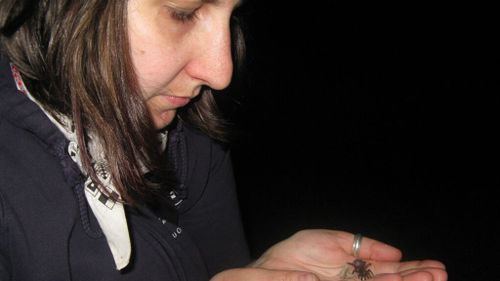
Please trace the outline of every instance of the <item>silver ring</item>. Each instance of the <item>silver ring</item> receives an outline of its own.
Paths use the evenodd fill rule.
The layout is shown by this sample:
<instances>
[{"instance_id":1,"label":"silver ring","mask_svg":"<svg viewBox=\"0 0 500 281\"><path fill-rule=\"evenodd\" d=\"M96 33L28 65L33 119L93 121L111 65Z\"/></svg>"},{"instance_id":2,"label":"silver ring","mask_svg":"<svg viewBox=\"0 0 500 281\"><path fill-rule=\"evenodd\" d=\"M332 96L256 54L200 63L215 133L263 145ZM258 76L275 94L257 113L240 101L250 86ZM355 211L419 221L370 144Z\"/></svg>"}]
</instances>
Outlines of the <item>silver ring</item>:
<instances>
[{"instance_id":1,"label":"silver ring","mask_svg":"<svg viewBox=\"0 0 500 281\"><path fill-rule=\"evenodd\" d=\"M354 236L354 238L352 248L353 254L355 257L359 257L359 252L361 244L362 237L363 236L359 233Z\"/></svg>"}]
</instances>

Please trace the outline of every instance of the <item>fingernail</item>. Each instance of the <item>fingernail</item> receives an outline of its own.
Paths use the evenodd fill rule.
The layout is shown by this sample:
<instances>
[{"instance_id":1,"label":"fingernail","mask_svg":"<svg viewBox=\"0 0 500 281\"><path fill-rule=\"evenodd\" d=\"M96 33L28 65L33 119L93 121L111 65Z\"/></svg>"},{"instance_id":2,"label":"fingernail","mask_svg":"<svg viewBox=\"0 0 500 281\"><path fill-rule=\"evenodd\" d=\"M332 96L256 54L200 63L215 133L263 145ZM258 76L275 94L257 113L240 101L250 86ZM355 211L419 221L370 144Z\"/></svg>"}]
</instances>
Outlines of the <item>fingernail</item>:
<instances>
[{"instance_id":1,"label":"fingernail","mask_svg":"<svg viewBox=\"0 0 500 281\"><path fill-rule=\"evenodd\" d=\"M317 281L317 278L312 274L301 274L299 277L299 281Z\"/></svg>"}]
</instances>

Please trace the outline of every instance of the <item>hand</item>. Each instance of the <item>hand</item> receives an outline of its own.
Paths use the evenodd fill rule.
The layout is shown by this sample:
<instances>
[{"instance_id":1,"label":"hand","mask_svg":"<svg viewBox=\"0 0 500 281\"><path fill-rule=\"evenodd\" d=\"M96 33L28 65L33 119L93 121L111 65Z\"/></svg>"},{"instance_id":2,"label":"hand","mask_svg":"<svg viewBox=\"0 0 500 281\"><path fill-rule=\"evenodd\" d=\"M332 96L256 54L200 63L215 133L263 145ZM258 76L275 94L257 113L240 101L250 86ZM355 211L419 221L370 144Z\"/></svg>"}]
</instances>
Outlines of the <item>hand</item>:
<instances>
[{"instance_id":1,"label":"hand","mask_svg":"<svg viewBox=\"0 0 500 281\"><path fill-rule=\"evenodd\" d=\"M255 268L238 268L224 271L219 273L213 277L210 281L319 281L318 277L313 274L305 272L284 270L271 270Z\"/></svg>"},{"instance_id":2,"label":"hand","mask_svg":"<svg viewBox=\"0 0 500 281\"><path fill-rule=\"evenodd\" d=\"M253 267L280 270L293 270L308 271L315 274L323 281L356 280L362 279L353 271L354 267L350 264L357 258L352 254L353 235L347 232L328 230L305 230L297 233L291 237L275 245L265 252L257 261L252 264ZM364 237L362 241L358 259L362 259L367 263L374 276L369 281L447 281L447 275L444 265L437 261L430 260L401 262L401 252L392 246Z\"/></svg>"}]
</instances>

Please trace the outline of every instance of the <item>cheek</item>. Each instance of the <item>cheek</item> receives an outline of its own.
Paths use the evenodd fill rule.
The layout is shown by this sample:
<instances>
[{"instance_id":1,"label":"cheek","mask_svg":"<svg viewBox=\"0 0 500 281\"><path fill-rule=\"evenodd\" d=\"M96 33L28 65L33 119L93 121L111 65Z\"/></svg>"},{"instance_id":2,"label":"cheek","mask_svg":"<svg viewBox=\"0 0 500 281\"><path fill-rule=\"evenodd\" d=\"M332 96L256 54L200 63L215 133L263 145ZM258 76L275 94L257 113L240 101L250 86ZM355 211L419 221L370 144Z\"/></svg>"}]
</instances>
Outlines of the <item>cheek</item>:
<instances>
[{"instance_id":1,"label":"cheek","mask_svg":"<svg viewBox=\"0 0 500 281\"><path fill-rule=\"evenodd\" d=\"M157 32L152 28L143 28L144 33L140 33L137 27L129 33L130 40L131 56L134 67L140 86L142 90L151 94L164 89L170 81L174 79L177 73L181 71L183 66L180 54L180 50L173 44L168 35Z\"/></svg>"},{"instance_id":2,"label":"cheek","mask_svg":"<svg viewBox=\"0 0 500 281\"><path fill-rule=\"evenodd\" d=\"M176 61L171 59L175 56L165 51L159 50L156 48L143 48L134 52L132 55L133 62L139 84L143 91L150 92L154 92L159 91L166 87L168 84L182 68Z\"/></svg>"}]
</instances>

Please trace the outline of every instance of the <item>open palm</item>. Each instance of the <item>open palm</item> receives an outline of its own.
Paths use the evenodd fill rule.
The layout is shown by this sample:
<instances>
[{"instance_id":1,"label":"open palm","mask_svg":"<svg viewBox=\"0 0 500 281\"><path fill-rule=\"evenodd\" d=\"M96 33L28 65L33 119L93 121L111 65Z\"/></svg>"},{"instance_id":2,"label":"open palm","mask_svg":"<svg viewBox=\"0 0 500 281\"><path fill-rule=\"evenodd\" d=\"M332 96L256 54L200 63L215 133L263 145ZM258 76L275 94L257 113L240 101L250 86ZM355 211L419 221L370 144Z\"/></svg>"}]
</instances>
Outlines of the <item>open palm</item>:
<instances>
[{"instance_id":1,"label":"open palm","mask_svg":"<svg viewBox=\"0 0 500 281\"><path fill-rule=\"evenodd\" d=\"M252 266L261 268L283 270L299 270L313 272L323 281L358 280L365 279L354 268L351 264L357 259L362 259L366 263L362 270L370 270L374 276L372 280L436 281L447 281L447 275L442 263L430 260L401 262L401 253L398 249L373 239L363 238L358 258L353 255L352 251L353 235L344 231L322 230L305 230L297 233L291 237L275 245L265 252Z\"/></svg>"}]
</instances>

